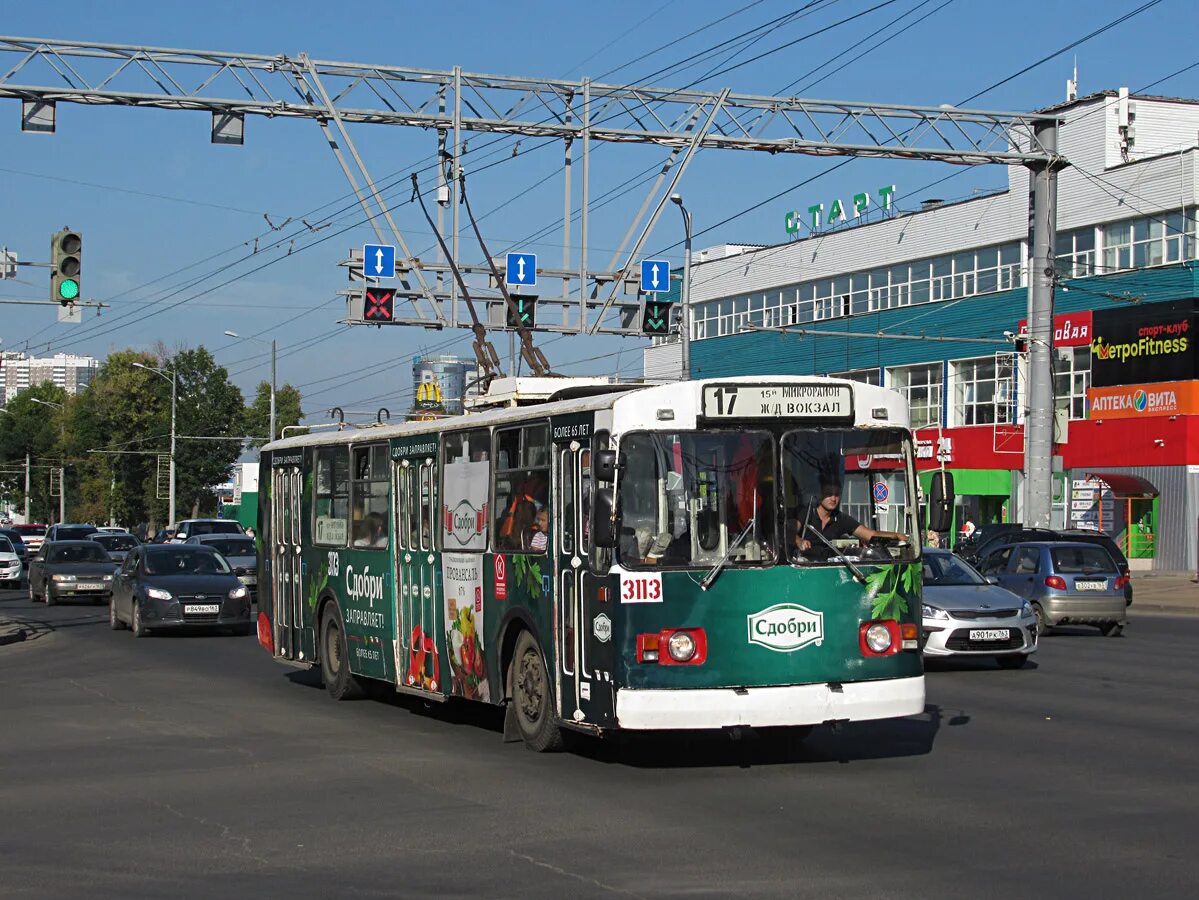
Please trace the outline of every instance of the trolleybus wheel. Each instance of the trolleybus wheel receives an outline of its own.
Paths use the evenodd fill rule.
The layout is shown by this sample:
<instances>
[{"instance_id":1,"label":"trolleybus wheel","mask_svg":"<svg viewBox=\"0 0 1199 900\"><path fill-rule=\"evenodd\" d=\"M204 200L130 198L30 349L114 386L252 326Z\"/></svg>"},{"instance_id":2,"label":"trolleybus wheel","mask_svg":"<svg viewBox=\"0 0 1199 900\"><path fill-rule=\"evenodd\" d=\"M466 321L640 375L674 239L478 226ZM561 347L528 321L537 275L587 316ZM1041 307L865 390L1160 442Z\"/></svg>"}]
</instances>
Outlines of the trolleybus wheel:
<instances>
[{"instance_id":1,"label":"trolleybus wheel","mask_svg":"<svg viewBox=\"0 0 1199 900\"><path fill-rule=\"evenodd\" d=\"M551 693L551 686L539 645L528 631L521 633L517 640L510 670L512 697L518 727L521 737L529 748L537 752L554 751L561 749L563 742L562 732L555 721Z\"/></svg>"},{"instance_id":2,"label":"trolleybus wheel","mask_svg":"<svg viewBox=\"0 0 1199 900\"><path fill-rule=\"evenodd\" d=\"M330 603L326 608L321 620L321 665L322 679L330 695L336 700L358 700L366 694L360 680L350 672L348 649L341 614L335 603Z\"/></svg>"}]
</instances>

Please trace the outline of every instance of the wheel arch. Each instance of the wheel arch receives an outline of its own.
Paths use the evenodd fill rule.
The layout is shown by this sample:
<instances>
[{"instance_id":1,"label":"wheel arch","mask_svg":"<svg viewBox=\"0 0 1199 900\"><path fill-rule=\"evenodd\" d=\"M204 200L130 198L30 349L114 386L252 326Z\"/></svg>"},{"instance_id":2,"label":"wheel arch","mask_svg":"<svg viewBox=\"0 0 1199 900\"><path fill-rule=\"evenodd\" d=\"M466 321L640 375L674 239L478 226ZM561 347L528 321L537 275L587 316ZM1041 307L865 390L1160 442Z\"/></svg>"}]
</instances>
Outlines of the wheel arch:
<instances>
[{"instance_id":1,"label":"wheel arch","mask_svg":"<svg viewBox=\"0 0 1199 900\"><path fill-rule=\"evenodd\" d=\"M511 609L504 616L498 633L500 637L499 643L500 651L498 662L499 668L498 673L502 688L501 705L511 699L510 666L517 641L521 632L525 631L529 632L540 648L551 683L555 683L543 640L537 627L528 611L523 609Z\"/></svg>"}]
</instances>

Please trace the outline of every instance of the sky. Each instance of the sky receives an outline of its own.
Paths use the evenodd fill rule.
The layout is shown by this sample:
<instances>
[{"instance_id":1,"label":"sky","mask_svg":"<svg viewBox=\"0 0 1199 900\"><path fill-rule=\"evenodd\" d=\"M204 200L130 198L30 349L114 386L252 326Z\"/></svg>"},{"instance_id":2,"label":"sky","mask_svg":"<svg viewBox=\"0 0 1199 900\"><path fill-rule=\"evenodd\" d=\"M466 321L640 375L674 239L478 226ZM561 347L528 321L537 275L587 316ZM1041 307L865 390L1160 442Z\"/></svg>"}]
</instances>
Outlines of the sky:
<instances>
[{"instance_id":1,"label":"sky","mask_svg":"<svg viewBox=\"0 0 1199 900\"><path fill-rule=\"evenodd\" d=\"M48 261L50 235L66 225L84 234L83 296L109 304L99 317L89 309L82 324L60 324L52 307L0 304L0 349L105 355L127 347L208 347L248 395L269 375L269 352L262 344L224 337L225 329L278 343L278 382L300 386L310 423L323 420L335 405L361 421L382 406L399 415L411 401L411 359L418 353L470 353L470 332L341 326L347 272L336 264L353 248L375 240L316 122L249 117L244 147L212 145L209 113L58 104L55 135L21 134L19 100L0 101L0 244L31 263ZM921 105L955 104L1143 5L1145 0L1009 0L1002 4L971 0L648 0L577 4L538 0L359 3L127 0L103 4L60 0L53 4L9 4L2 27L6 35L273 55L306 53L317 59L547 78L590 78L623 83ZM928 196L951 200L1007 185L1004 168L861 159L824 175L838 160L706 149L697 154L679 187L694 218L695 250L722 243L772 244L785 240L784 212L894 183L899 211L914 209ZM1076 56L1081 94L1127 86L1135 91L1199 60L1193 38L1199 15L1194 0L1162 0L1123 23L971 101L972 108L1027 111L1062 101ZM537 252L541 266L561 264L562 145L534 151L530 138L513 155L507 138L489 158L464 156L471 202L492 254L509 249ZM412 128L360 125L350 131L375 179L405 185L414 170L426 180L436 149L434 135ZM640 375L640 339L545 335L537 339L556 372ZM622 144L594 149L590 188L593 201L665 160L663 149ZM644 184L592 210L588 243L591 264L607 264L646 195ZM405 186L391 193L396 221L419 258L434 258L433 236ZM668 206L641 253L681 263L681 217ZM47 298L48 270L22 266L16 280L0 281L0 300ZM1198 67L1154 86L1148 93L1199 98ZM482 260L463 215L462 257ZM713 51L722 42L785 15L776 26ZM496 333L492 341L506 357L508 336ZM0 53L0 73L15 61Z\"/></svg>"}]
</instances>

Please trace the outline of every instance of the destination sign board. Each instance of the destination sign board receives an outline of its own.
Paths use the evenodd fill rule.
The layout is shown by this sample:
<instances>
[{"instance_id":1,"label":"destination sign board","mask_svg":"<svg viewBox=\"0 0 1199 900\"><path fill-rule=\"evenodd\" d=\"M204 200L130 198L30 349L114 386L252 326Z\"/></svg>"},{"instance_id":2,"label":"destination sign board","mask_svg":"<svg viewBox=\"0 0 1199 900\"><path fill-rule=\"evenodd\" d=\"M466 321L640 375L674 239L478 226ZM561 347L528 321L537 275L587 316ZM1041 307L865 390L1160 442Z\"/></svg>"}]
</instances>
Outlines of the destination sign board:
<instances>
[{"instance_id":1,"label":"destination sign board","mask_svg":"<svg viewBox=\"0 0 1199 900\"><path fill-rule=\"evenodd\" d=\"M840 384L797 384L728 384L704 385L702 397L702 415L709 419L754 419L777 418L853 421L853 395L851 386Z\"/></svg>"}]
</instances>

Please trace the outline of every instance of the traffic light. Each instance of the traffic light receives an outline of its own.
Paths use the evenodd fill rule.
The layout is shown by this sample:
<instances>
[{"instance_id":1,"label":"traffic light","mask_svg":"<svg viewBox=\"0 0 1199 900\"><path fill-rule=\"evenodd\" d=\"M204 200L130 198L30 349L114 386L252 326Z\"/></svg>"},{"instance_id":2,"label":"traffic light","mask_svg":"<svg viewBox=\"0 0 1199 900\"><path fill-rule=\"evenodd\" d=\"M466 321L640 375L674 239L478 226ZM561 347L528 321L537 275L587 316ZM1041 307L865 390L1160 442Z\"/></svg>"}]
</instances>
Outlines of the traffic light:
<instances>
[{"instance_id":1,"label":"traffic light","mask_svg":"<svg viewBox=\"0 0 1199 900\"><path fill-rule=\"evenodd\" d=\"M672 303L647 300L643 307L641 323L641 330L644 335L662 336L670 333Z\"/></svg>"},{"instance_id":2,"label":"traffic light","mask_svg":"<svg viewBox=\"0 0 1199 900\"><path fill-rule=\"evenodd\" d=\"M396 288L389 288L367 287L365 293L364 312L363 316L365 321L369 323L389 323L393 321L394 313L394 300L396 292Z\"/></svg>"},{"instance_id":3,"label":"traffic light","mask_svg":"<svg viewBox=\"0 0 1199 900\"><path fill-rule=\"evenodd\" d=\"M81 234L68 228L64 229L52 236L51 255L51 299L65 306L75 302L81 296L81 257L82 243Z\"/></svg>"},{"instance_id":4,"label":"traffic light","mask_svg":"<svg viewBox=\"0 0 1199 900\"><path fill-rule=\"evenodd\" d=\"M511 328L533 328L536 324L536 304L537 298L533 296L511 295L511 304L505 304L506 316L506 325Z\"/></svg>"}]
</instances>

